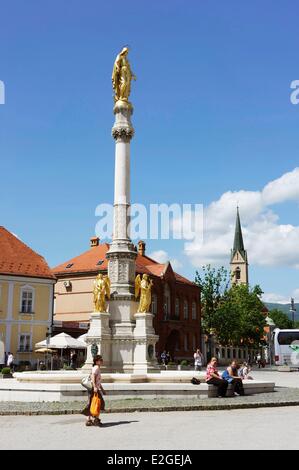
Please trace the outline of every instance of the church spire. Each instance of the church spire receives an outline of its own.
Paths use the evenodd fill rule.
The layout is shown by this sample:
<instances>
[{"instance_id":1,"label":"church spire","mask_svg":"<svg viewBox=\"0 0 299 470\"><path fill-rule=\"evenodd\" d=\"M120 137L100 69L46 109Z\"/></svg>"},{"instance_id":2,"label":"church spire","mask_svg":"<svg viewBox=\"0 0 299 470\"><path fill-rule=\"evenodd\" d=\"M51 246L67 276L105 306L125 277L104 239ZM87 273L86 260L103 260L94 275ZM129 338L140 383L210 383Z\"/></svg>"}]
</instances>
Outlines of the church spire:
<instances>
[{"instance_id":1,"label":"church spire","mask_svg":"<svg viewBox=\"0 0 299 470\"><path fill-rule=\"evenodd\" d=\"M244 245L242 231L240 219L239 208L237 205L237 212L235 230L234 243L232 253L232 258L239 250L239 252L245 259L246 255L246 250L244 249Z\"/></svg>"},{"instance_id":2,"label":"church spire","mask_svg":"<svg viewBox=\"0 0 299 470\"><path fill-rule=\"evenodd\" d=\"M232 282L239 284L248 284L248 267L247 252L244 247L241 223L240 220L239 207L237 207L237 211L236 220L234 241L233 248L231 251L231 270Z\"/></svg>"}]
</instances>

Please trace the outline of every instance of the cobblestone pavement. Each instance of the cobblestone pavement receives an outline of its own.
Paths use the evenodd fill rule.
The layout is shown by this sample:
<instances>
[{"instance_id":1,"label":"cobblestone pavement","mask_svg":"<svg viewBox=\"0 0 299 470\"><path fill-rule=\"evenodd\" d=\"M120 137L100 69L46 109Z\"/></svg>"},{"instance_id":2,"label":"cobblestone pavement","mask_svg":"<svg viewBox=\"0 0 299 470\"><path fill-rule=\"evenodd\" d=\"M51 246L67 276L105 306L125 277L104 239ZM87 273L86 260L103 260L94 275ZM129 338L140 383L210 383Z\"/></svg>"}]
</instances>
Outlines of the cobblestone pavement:
<instances>
[{"instance_id":1,"label":"cobblestone pavement","mask_svg":"<svg viewBox=\"0 0 299 470\"><path fill-rule=\"evenodd\" d=\"M126 450L155 449L155 453L163 449L175 449L175 453L184 449L299 449L299 424L297 407L271 409L267 408L246 410L214 411L196 411L159 413L127 413L107 414L102 416L103 427L84 427L84 417L79 415L63 416L0 416L0 449L7 449L11 451L15 449L109 449ZM110 454L114 455L115 451Z\"/></svg>"},{"instance_id":2,"label":"cobblestone pavement","mask_svg":"<svg viewBox=\"0 0 299 470\"><path fill-rule=\"evenodd\" d=\"M106 413L128 412L139 411L170 411L228 409L249 408L299 405L299 389L295 388L277 388L274 393L265 393L243 397L203 399L137 399L115 400L110 401L106 397ZM29 414L35 415L40 414L78 414L84 408L84 403L80 402L35 402L31 403L19 402L0 402L0 415Z\"/></svg>"}]
</instances>

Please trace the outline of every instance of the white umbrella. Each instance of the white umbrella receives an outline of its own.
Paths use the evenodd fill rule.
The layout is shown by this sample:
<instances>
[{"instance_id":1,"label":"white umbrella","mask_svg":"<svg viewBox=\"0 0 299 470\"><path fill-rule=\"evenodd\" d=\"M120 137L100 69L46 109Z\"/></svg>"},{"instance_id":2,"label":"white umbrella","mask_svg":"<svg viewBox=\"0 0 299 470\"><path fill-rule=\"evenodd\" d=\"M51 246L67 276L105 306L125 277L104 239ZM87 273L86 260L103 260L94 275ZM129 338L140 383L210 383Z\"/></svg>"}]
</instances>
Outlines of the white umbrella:
<instances>
[{"instance_id":1,"label":"white umbrella","mask_svg":"<svg viewBox=\"0 0 299 470\"><path fill-rule=\"evenodd\" d=\"M86 346L86 341L87 333L83 334L76 339L81 342Z\"/></svg>"},{"instance_id":2,"label":"white umbrella","mask_svg":"<svg viewBox=\"0 0 299 470\"><path fill-rule=\"evenodd\" d=\"M48 348L57 349L68 349L66 348L75 349L82 349L86 348L86 344L81 341L78 340L63 332L63 333L58 334L50 338L49 338L48 342L45 340L35 344L35 348L48 347Z\"/></svg>"}]
</instances>

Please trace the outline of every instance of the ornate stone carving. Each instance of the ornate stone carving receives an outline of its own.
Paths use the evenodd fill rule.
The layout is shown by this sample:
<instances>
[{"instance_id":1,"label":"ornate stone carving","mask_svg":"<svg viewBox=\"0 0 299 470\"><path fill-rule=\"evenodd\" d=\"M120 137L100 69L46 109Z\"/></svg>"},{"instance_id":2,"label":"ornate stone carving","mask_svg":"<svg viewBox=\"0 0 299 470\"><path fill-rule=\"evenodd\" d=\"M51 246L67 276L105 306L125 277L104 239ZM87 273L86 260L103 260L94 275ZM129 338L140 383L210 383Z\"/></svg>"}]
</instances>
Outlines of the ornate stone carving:
<instances>
[{"instance_id":1,"label":"ornate stone carving","mask_svg":"<svg viewBox=\"0 0 299 470\"><path fill-rule=\"evenodd\" d=\"M119 282L128 282L129 278L128 279L128 274L129 268L127 263L122 263L124 262L120 263L119 262L118 278Z\"/></svg>"},{"instance_id":2,"label":"ornate stone carving","mask_svg":"<svg viewBox=\"0 0 299 470\"><path fill-rule=\"evenodd\" d=\"M112 135L115 140L119 140L130 141L134 135L134 129L130 127L124 126L119 126L117 127L113 127L112 130Z\"/></svg>"}]
</instances>

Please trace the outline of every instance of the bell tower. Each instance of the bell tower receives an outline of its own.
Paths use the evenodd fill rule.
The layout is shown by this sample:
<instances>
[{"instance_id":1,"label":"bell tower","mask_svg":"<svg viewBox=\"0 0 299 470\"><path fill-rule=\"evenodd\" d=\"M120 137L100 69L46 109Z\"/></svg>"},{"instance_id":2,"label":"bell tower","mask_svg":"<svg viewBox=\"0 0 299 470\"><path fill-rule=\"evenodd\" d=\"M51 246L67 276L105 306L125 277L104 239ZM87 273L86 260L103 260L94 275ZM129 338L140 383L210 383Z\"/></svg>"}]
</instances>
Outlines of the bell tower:
<instances>
[{"instance_id":1,"label":"bell tower","mask_svg":"<svg viewBox=\"0 0 299 470\"><path fill-rule=\"evenodd\" d=\"M234 243L233 248L231 251L231 263L230 261L232 283L239 284L248 284L248 263L247 252L244 247L242 231L240 219L239 209L237 206L237 212L235 230Z\"/></svg>"}]
</instances>

